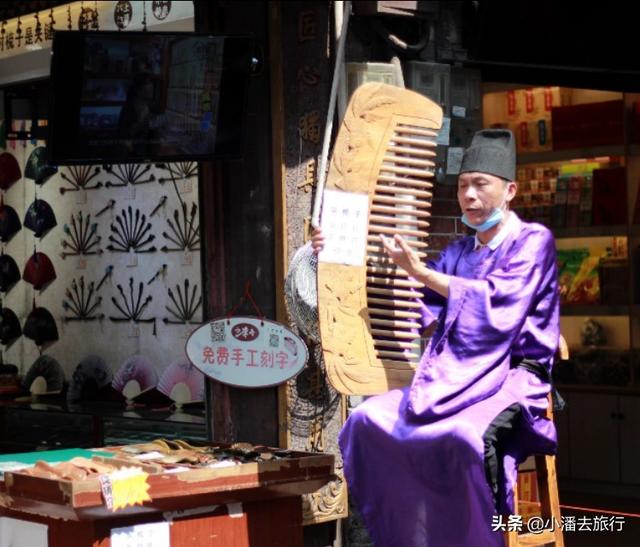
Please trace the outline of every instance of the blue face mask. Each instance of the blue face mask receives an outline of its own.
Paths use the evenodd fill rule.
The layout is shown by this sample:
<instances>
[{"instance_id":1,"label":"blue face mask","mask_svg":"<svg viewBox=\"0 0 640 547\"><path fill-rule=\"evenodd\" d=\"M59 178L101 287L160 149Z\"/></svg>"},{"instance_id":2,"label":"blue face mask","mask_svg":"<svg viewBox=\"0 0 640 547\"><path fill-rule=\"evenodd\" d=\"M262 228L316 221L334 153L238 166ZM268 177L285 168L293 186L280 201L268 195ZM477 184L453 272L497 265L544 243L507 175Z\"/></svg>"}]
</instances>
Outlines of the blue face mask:
<instances>
[{"instance_id":1,"label":"blue face mask","mask_svg":"<svg viewBox=\"0 0 640 547\"><path fill-rule=\"evenodd\" d=\"M462 215L461 220L465 225L479 232L484 232L492 228L501 222L503 218L504 214L502 208L494 208L493 212L489 216L485 221L480 224L475 224L471 223L465 214Z\"/></svg>"}]
</instances>

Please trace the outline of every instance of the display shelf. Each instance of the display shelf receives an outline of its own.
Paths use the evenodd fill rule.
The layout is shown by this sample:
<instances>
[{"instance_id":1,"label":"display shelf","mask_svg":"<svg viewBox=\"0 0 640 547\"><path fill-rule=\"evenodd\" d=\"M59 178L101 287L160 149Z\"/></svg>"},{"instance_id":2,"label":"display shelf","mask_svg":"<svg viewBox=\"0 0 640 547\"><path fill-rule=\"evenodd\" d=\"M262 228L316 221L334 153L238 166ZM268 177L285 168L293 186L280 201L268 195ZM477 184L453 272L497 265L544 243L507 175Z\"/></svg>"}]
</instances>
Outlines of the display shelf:
<instances>
[{"instance_id":1,"label":"display shelf","mask_svg":"<svg viewBox=\"0 0 640 547\"><path fill-rule=\"evenodd\" d=\"M626 225L612 225L608 226L587 226L567 228L551 228L555 238L570 239L568 238L597 237L607 237L626 236L628 233ZM638 231L636 235L640 235L640 226L637 226Z\"/></svg>"},{"instance_id":2,"label":"display shelf","mask_svg":"<svg viewBox=\"0 0 640 547\"><path fill-rule=\"evenodd\" d=\"M160 437L169 438L187 438L197 441L205 441L207 437L206 416L203 408L190 408L177 411L149 406L126 409L122 404L98 403L79 405L68 405L63 401L46 404L18 403L14 401L6 400L0 402L0 453L74 447L87 447L99 445L127 444L133 442L146 442Z\"/></svg>"},{"instance_id":3,"label":"display shelf","mask_svg":"<svg viewBox=\"0 0 640 547\"><path fill-rule=\"evenodd\" d=\"M560 307L560 314L563 316L621 316L630 315L631 310L629 305L613 305L595 304L591 305L573 304L562 304Z\"/></svg>"},{"instance_id":4,"label":"display shelf","mask_svg":"<svg viewBox=\"0 0 640 547\"><path fill-rule=\"evenodd\" d=\"M603 157L608 156L625 156L625 147L622 145L611 145L607 146L548 151L522 153L517 156L517 165L538 164L573 160L577 159ZM640 151L640 146L636 148Z\"/></svg>"}]
</instances>

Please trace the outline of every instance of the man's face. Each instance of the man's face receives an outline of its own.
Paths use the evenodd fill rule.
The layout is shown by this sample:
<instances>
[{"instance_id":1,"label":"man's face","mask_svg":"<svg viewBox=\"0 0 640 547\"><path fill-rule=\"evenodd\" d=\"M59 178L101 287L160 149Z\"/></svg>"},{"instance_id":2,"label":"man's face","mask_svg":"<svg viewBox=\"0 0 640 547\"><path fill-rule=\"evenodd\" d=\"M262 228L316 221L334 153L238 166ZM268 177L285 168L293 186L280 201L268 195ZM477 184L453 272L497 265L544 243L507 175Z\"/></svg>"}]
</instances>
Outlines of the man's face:
<instances>
[{"instance_id":1,"label":"man's face","mask_svg":"<svg viewBox=\"0 0 640 547\"><path fill-rule=\"evenodd\" d=\"M458 199L461 210L472 224L480 224L485 221L494 209L505 207L508 202L512 200L516 193L516 182L507 182L503 179L489 174L477 172L468 172L460 175L458 179Z\"/></svg>"}]
</instances>

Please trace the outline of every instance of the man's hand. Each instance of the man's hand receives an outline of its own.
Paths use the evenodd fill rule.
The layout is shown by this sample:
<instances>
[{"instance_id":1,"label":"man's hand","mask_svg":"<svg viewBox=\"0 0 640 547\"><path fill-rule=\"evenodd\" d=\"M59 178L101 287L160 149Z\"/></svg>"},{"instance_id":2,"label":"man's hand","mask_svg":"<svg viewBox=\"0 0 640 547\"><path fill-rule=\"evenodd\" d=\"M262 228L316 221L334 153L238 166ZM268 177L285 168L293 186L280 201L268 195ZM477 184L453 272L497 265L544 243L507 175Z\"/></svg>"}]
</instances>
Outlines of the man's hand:
<instances>
[{"instance_id":1,"label":"man's hand","mask_svg":"<svg viewBox=\"0 0 640 547\"><path fill-rule=\"evenodd\" d=\"M412 277L416 278L424 276L428 269L423 265L419 257L400 235L396 234L393 238L388 238L381 234L380 237L386 254L392 259L393 263L407 272Z\"/></svg>"},{"instance_id":2,"label":"man's hand","mask_svg":"<svg viewBox=\"0 0 640 547\"><path fill-rule=\"evenodd\" d=\"M320 253L323 249L325 245L325 239L320 228L315 228L312 233L311 244L313 251L316 255Z\"/></svg>"}]
</instances>

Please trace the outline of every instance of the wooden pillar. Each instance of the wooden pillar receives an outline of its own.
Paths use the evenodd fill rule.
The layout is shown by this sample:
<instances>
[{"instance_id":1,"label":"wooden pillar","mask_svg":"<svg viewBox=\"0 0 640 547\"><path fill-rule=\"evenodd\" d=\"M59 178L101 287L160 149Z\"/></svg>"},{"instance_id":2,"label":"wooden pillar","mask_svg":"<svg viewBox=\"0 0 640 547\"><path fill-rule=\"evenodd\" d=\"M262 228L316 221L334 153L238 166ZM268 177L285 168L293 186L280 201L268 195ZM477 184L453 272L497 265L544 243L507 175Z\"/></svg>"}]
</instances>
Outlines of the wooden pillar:
<instances>
[{"instance_id":1,"label":"wooden pillar","mask_svg":"<svg viewBox=\"0 0 640 547\"><path fill-rule=\"evenodd\" d=\"M263 62L262 69L250 76L247 103L241 122L245 133L242 161L202 162L201 181L204 252L203 259L209 318L226 314L242 298L246 280L251 283L253 297L267 318L276 318L281 313L276 300L277 280L284 276L276 271L284 263L273 258L278 233L274 226L274 210L278 198L274 194L269 58L267 27L268 4L255 1L241 2L195 2L196 31L232 35L251 35L255 38L256 54ZM235 389L210 381L207 398L213 438L218 441L243 441L271 445L277 445L277 389ZM250 307L241 307L237 313L252 315L256 313Z\"/></svg>"}]
</instances>

